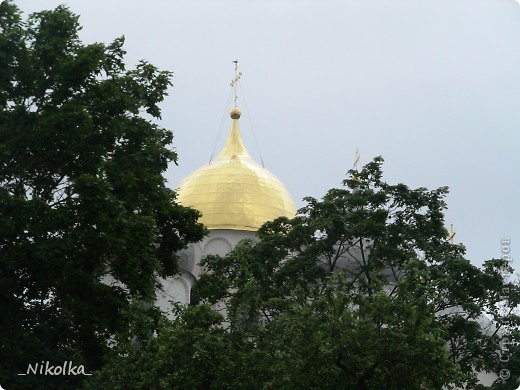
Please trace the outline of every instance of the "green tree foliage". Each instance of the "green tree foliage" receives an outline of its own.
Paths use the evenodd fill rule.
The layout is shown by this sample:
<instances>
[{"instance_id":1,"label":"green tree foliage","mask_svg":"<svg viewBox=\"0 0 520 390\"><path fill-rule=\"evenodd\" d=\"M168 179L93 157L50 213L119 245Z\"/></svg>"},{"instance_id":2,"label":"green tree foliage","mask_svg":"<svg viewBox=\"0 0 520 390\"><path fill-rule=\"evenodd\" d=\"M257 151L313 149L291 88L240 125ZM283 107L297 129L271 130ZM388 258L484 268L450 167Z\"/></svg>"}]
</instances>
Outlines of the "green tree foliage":
<instances>
[{"instance_id":1,"label":"green tree foliage","mask_svg":"<svg viewBox=\"0 0 520 390\"><path fill-rule=\"evenodd\" d=\"M121 343L119 348L114 351L114 357L100 372L96 372L91 380L87 381L87 389L111 388L115 390L138 389L173 389L244 388L257 388L251 375L257 376L258 361L252 343L227 331L222 325L223 317L206 305L184 307L178 307L174 310L175 320L163 320L156 337L149 337L138 345L130 343Z\"/></svg>"},{"instance_id":2,"label":"green tree foliage","mask_svg":"<svg viewBox=\"0 0 520 390\"><path fill-rule=\"evenodd\" d=\"M513 313L519 302L518 286L509 281L512 270L504 259L489 260L480 269L464 258L465 247L448 242L443 213L447 188L430 191L423 188L411 189L402 184L390 185L382 180L382 158L376 158L359 172L350 171L344 188L330 190L321 201L310 197L295 219L279 219L263 226L259 232L259 244L241 246L226 257L209 257L204 261L209 273L202 278L199 287L201 298L211 303L224 301L233 331L247 333L273 352L273 365L279 378L288 378L287 386L306 376L306 383L327 377L332 388L338 383L348 388L367 389L422 389L464 384L469 388L478 388L475 371L499 372L506 367L500 358L504 351L501 340L508 339L510 348L517 341L518 317ZM513 370L512 377L520 374Z\"/></svg>"},{"instance_id":3,"label":"green tree foliage","mask_svg":"<svg viewBox=\"0 0 520 390\"><path fill-rule=\"evenodd\" d=\"M446 188L429 191L423 188L411 189L402 184L390 185L382 180L382 158L376 158L359 172L351 170L343 188L329 190L321 201L310 198L294 219L281 218L263 225L258 234L258 242L239 245L227 257L209 256L202 262L209 272L201 277L196 292L201 301L212 306L222 317L211 317L208 308L188 308L176 321L181 326L167 325L151 343L153 347L135 348L111 362L111 371L99 373L110 386L132 383L145 369L149 379L139 383L154 383L156 388L178 388L189 377L189 388L338 389L445 389L465 385L467 389L482 389L476 378L476 371L500 372L507 369L511 377L505 381L497 380L493 389L513 389L518 375L518 317L513 313L519 302L518 286L509 281L511 270L506 261L499 259L489 260L480 269L464 258L464 246L449 243L443 215ZM139 369L140 365L154 358L153 368ZM188 320L206 323L204 327L188 325ZM125 376L125 382L118 381L113 371ZM239 379L229 375L230 368ZM203 322L209 316L214 322Z\"/></svg>"},{"instance_id":4,"label":"green tree foliage","mask_svg":"<svg viewBox=\"0 0 520 390\"><path fill-rule=\"evenodd\" d=\"M166 94L171 74L142 61L132 70L125 69L122 37L109 44L82 44L78 36L80 28L77 17L65 7L33 14L24 22L16 6L6 0L0 7L0 383L8 388L66 388L80 377L67 377L60 385L57 378L15 375L26 372L28 364L44 361L59 364L70 360L76 365L84 364L87 372L100 367L109 340L128 327L127 311L130 300L151 300L155 297L156 277L174 274L178 270L175 252L203 236L204 228L197 222L198 212L176 205L174 193L166 188L162 174L170 161L176 161L176 154L169 146L173 134L153 122L160 117L159 104Z\"/></svg>"}]
</instances>

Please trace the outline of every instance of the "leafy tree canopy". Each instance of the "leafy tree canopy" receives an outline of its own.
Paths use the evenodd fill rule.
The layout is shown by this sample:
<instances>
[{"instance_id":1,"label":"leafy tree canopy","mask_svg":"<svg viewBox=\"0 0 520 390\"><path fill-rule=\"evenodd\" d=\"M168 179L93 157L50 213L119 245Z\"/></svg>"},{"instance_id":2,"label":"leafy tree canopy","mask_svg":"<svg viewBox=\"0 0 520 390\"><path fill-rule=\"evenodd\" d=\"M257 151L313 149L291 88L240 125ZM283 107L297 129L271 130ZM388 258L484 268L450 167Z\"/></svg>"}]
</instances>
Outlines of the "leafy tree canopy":
<instances>
[{"instance_id":1,"label":"leafy tree canopy","mask_svg":"<svg viewBox=\"0 0 520 390\"><path fill-rule=\"evenodd\" d=\"M173 133L155 124L161 113L159 105L167 93L171 75L142 60L134 69L126 70L122 37L109 44L83 44L78 37L80 27L77 16L63 6L34 14L24 21L19 9L7 0L0 6L0 382L9 388L75 388L80 377L66 377L62 384L57 377L16 376L27 371L28 364L49 361L54 365L70 361L91 371L100 367L109 342L117 333L126 330L130 322L127 316L130 300L154 300L157 276L174 275L177 270L176 252L191 242L202 238L205 229L197 222L198 212L176 205L174 193L166 188L162 174L170 161L176 162L177 154L169 147Z\"/></svg>"},{"instance_id":2,"label":"leafy tree canopy","mask_svg":"<svg viewBox=\"0 0 520 390\"><path fill-rule=\"evenodd\" d=\"M477 382L477 370L511 376L506 380L497 379L493 389L514 389L519 372L517 347L519 318L514 311L519 302L519 287L509 280L512 270L505 259L491 259L478 268L464 258L464 246L449 243L443 214L447 189L412 189L403 184L391 185L382 180L382 158L376 158L359 172L351 170L342 188L332 189L321 200L306 198L307 203L293 219L282 218L265 224L258 233L258 242L239 245L227 257L209 256L203 262L208 272L201 277L196 292L202 303L211 306L218 317L206 306L183 309L174 324L165 324L158 337L142 348L132 348L119 355L98 377L112 386L132 382L146 371L147 381L139 383L155 383L157 388L178 388L189 376L191 388L255 388L289 389L299 388L396 389L442 389L464 386L468 389L484 389ZM156 356L151 369L138 368ZM116 380L115 371L127 382Z\"/></svg>"}]
</instances>

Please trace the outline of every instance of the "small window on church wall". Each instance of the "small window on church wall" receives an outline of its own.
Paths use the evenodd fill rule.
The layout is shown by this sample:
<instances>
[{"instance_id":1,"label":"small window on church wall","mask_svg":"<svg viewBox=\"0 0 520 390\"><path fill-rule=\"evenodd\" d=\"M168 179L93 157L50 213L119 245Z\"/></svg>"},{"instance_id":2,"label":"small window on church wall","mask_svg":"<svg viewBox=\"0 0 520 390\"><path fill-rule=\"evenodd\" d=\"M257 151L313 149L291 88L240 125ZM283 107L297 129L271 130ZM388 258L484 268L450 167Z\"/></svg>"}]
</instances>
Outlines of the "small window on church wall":
<instances>
[{"instance_id":1,"label":"small window on church wall","mask_svg":"<svg viewBox=\"0 0 520 390\"><path fill-rule=\"evenodd\" d=\"M189 305L192 306L198 305L200 302L197 292L197 286L195 285L193 285L190 291L190 294Z\"/></svg>"}]
</instances>

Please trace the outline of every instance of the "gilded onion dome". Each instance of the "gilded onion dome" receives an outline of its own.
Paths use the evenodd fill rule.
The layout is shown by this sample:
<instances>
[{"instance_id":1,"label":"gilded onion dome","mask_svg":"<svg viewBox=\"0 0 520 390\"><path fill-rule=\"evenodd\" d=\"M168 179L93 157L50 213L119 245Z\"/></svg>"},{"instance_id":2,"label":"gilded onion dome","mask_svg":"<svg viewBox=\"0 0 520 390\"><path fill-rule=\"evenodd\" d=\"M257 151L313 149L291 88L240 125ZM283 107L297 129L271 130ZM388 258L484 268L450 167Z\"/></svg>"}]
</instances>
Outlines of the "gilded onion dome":
<instances>
[{"instance_id":1,"label":"gilded onion dome","mask_svg":"<svg viewBox=\"0 0 520 390\"><path fill-rule=\"evenodd\" d=\"M223 229L255 231L264 223L281 216L294 217L296 212L294 201L283 183L270 172L253 160L243 143L240 134L238 120L240 116L240 110L236 107L231 110L230 115L233 120L231 131L226 144L216 159L208 165L202 167L189 175L180 183L178 191L178 200L180 204L197 209L203 214L200 221L210 229Z\"/></svg>"}]
</instances>

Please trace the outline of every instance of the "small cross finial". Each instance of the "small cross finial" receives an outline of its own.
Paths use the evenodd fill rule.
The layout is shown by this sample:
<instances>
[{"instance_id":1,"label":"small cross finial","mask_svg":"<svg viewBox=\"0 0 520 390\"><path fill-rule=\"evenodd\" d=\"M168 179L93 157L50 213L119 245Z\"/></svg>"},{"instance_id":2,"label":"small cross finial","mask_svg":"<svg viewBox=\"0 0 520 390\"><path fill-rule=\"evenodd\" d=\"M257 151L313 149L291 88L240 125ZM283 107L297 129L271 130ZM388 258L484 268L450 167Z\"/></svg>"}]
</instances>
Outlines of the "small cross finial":
<instances>
[{"instance_id":1,"label":"small cross finial","mask_svg":"<svg viewBox=\"0 0 520 390\"><path fill-rule=\"evenodd\" d=\"M456 232L453 224L450 224L450 230L448 238L449 241L453 246L454 242L454 238L456 234Z\"/></svg>"},{"instance_id":2,"label":"small cross finial","mask_svg":"<svg viewBox=\"0 0 520 390\"><path fill-rule=\"evenodd\" d=\"M242 73L238 71L238 60L239 59L233 61L233 62L235 65L235 78L231 81L230 85L234 88L234 106L237 107L237 88L238 82L240 79L242 75Z\"/></svg>"},{"instance_id":3,"label":"small cross finial","mask_svg":"<svg viewBox=\"0 0 520 390\"><path fill-rule=\"evenodd\" d=\"M358 148L356 148L355 159L354 158L353 171L354 169L357 173L358 171L358 164L360 160L360 156ZM357 175L353 175L353 177L352 177L356 182L360 183L361 181L361 180Z\"/></svg>"},{"instance_id":4,"label":"small cross finial","mask_svg":"<svg viewBox=\"0 0 520 390\"><path fill-rule=\"evenodd\" d=\"M357 171L358 171L358 164L360 159L360 155L357 147L356 150L354 162L353 169Z\"/></svg>"}]
</instances>

